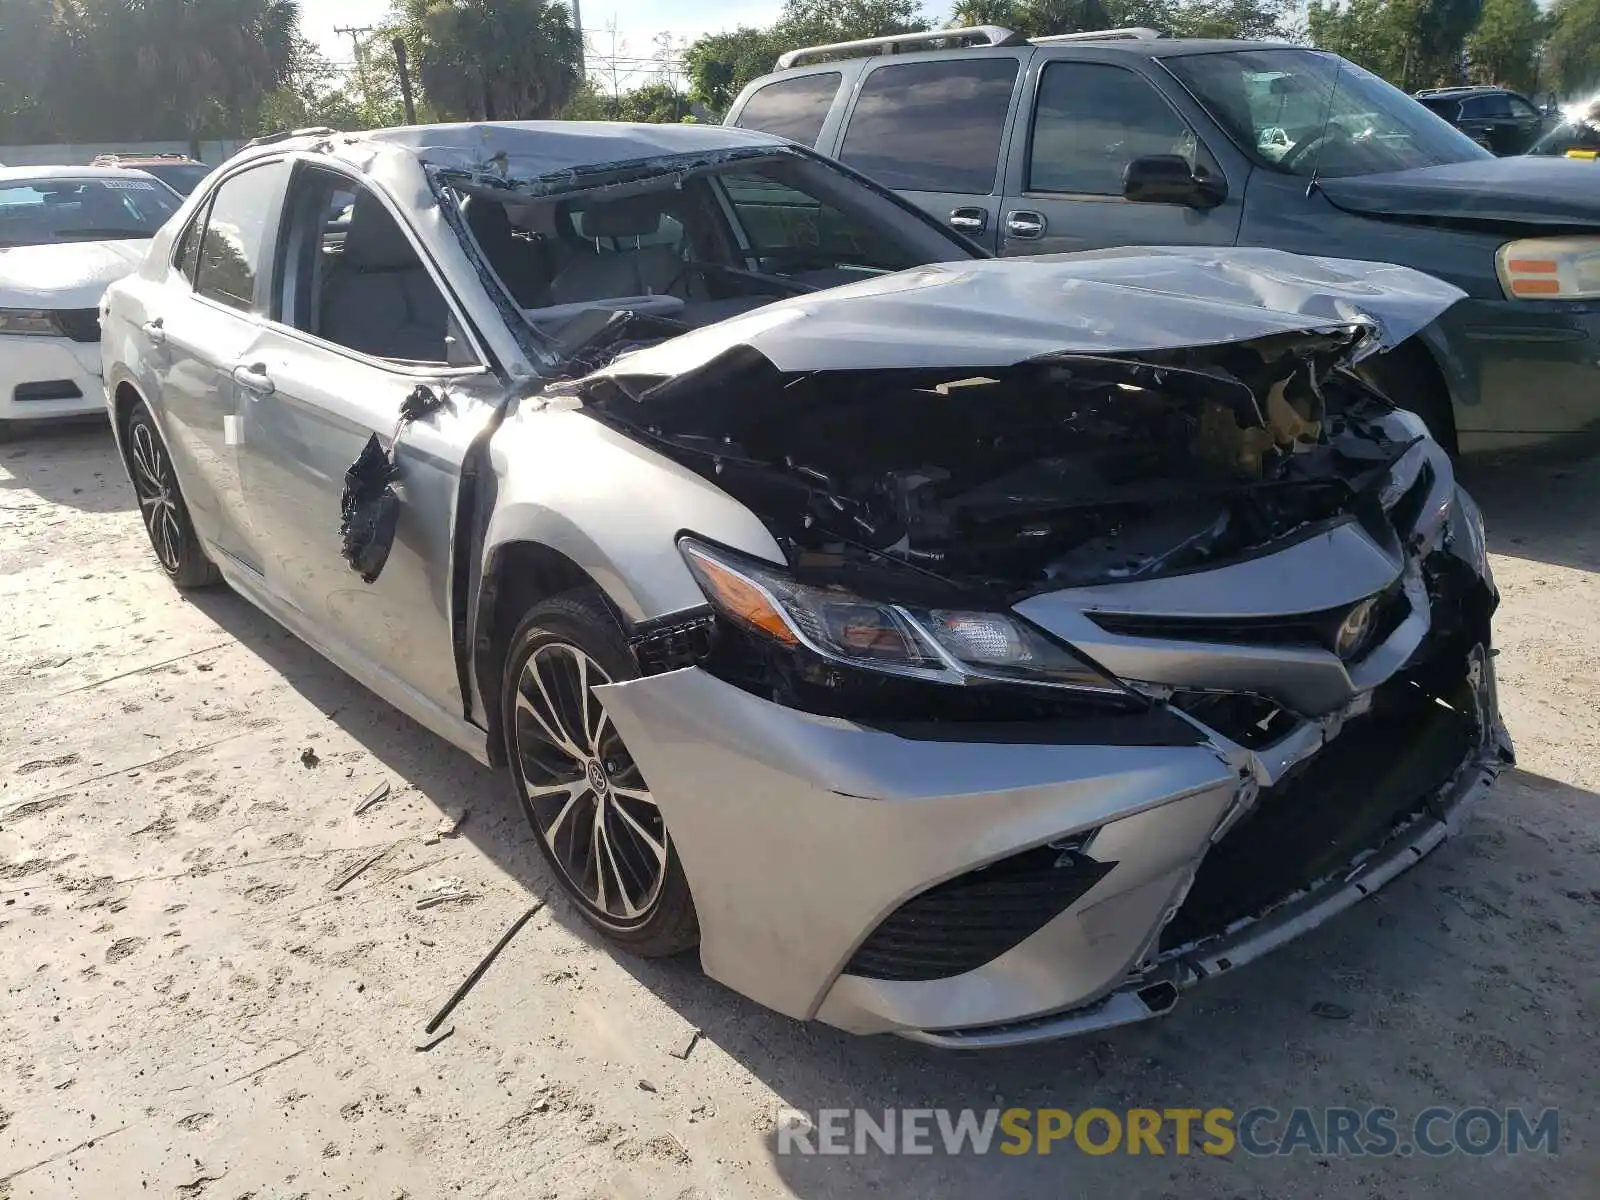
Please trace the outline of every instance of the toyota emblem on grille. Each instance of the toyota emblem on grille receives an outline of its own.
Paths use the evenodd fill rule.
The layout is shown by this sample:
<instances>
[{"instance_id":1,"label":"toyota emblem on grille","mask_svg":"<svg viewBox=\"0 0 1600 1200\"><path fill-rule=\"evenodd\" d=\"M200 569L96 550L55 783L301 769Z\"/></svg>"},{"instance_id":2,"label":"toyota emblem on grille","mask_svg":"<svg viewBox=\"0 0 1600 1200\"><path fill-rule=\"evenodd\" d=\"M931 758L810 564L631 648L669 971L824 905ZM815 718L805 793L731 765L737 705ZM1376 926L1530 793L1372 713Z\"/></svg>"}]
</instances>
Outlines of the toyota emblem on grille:
<instances>
[{"instance_id":1,"label":"toyota emblem on grille","mask_svg":"<svg viewBox=\"0 0 1600 1200\"><path fill-rule=\"evenodd\" d=\"M1348 660L1353 658L1363 650L1376 625L1378 602L1377 598L1369 598L1354 606L1344 619L1336 635L1336 650L1341 659Z\"/></svg>"}]
</instances>

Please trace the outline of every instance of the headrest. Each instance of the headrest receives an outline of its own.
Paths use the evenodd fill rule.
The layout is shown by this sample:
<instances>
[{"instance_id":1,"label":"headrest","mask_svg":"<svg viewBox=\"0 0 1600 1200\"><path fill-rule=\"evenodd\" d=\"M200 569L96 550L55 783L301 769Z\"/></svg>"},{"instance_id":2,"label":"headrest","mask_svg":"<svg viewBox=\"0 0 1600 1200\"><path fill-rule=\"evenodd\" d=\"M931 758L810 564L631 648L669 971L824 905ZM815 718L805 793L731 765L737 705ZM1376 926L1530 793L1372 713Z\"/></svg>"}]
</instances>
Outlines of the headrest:
<instances>
[{"instance_id":1,"label":"headrest","mask_svg":"<svg viewBox=\"0 0 1600 1200\"><path fill-rule=\"evenodd\" d=\"M463 211L468 225L480 244L485 246L502 244L513 238L513 228L504 204L492 199L476 196L468 196L463 204Z\"/></svg>"},{"instance_id":2,"label":"headrest","mask_svg":"<svg viewBox=\"0 0 1600 1200\"><path fill-rule=\"evenodd\" d=\"M579 225L585 238L620 238L646 236L658 232L661 220L660 200L649 194L596 204L579 213Z\"/></svg>"},{"instance_id":3,"label":"headrest","mask_svg":"<svg viewBox=\"0 0 1600 1200\"><path fill-rule=\"evenodd\" d=\"M405 269L420 265L417 252L394 219L375 195L364 190L358 190L343 248L343 260L346 265L359 270L376 271Z\"/></svg>"}]
</instances>

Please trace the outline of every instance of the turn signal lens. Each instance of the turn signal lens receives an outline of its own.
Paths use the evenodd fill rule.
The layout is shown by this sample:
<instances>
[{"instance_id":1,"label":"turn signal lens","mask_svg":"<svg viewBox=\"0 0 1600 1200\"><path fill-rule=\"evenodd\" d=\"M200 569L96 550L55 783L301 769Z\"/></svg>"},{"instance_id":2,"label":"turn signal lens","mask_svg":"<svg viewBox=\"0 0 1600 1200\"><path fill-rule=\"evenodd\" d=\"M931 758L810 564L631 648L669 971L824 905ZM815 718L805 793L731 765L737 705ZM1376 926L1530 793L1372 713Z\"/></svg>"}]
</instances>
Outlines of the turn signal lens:
<instances>
[{"instance_id":1,"label":"turn signal lens","mask_svg":"<svg viewBox=\"0 0 1600 1200\"><path fill-rule=\"evenodd\" d=\"M1525 239L1503 245L1497 253L1497 269L1505 296L1516 299L1579 299L1600 298L1600 238L1587 237Z\"/></svg>"},{"instance_id":2,"label":"turn signal lens","mask_svg":"<svg viewBox=\"0 0 1600 1200\"><path fill-rule=\"evenodd\" d=\"M795 645L799 641L772 600L762 588L700 552L695 546L686 542L680 545L686 561L706 595L724 614L774 638L785 645Z\"/></svg>"}]
</instances>

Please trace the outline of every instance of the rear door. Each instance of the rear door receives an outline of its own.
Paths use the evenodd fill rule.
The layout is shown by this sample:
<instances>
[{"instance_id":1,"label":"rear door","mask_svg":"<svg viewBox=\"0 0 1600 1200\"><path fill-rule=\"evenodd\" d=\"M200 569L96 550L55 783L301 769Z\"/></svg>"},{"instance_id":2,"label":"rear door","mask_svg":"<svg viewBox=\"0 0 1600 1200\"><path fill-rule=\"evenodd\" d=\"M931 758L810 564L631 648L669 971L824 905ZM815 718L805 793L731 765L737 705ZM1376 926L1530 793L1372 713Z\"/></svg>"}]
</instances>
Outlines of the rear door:
<instances>
[{"instance_id":1,"label":"rear door","mask_svg":"<svg viewBox=\"0 0 1600 1200\"><path fill-rule=\"evenodd\" d=\"M845 122L835 157L914 203L988 251L996 250L1001 213L1000 170L1020 83L1033 48L998 51L956 51L947 56L879 58L868 63Z\"/></svg>"},{"instance_id":2,"label":"rear door","mask_svg":"<svg viewBox=\"0 0 1600 1200\"><path fill-rule=\"evenodd\" d=\"M1507 99L1516 130L1515 139L1515 149L1511 152L1517 154L1525 153L1539 140L1544 130L1544 119L1538 109L1530 102L1524 98L1515 94L1508 94Z\"/></svg>"},{"instance_id":3,"label":"rear door","mask_svg":"<svg viewBox=\"0 0 1600 1200\"><path fill-rule=\"evenodd\" d=\"M1520 153L1518 124L1512 113L1509 99L1503 92L1466 97L1461 102L1459 126L1465 132L1500 157Z\"/></svg>"},{"instance_id":4,"label":"rear door","mask_svg":"<svg viewBox=\"0 0 1600 1200\"><path fill-rule=\"evenodd\" d=\"M1002 255L1057 253L1129 245L1234 244L1242 218L1245 171L1229 180L1219 161L1186 118L1151 80L1124 62L1042 56L1028 81L1028 104L1012 140L999 250ZM1178 204L1131 203L1123 198L1123 175L1130 161L1144 157L1176 155L1185 159L1194 171L1228 183L1228 196L1217 206L1203 210Z\"/></svg>"},{"instance_id":5,"label":"rear door","mask_svg":"<svg viewBox=\"0 0 1600 1200\"><path fill-rule=\"evenodd\" d=\"M149 310L144 330L160 363L162 426L172 452L196 528L206 542L252 570L261 571L260 541L242 493L238 465L239 389L231 375L235 361L258 335L262 308L269 290L276 226L288 173L286 162L274 159L226 177L184 235L173 263L183 276Z\"/></svg>"}]
</instances>

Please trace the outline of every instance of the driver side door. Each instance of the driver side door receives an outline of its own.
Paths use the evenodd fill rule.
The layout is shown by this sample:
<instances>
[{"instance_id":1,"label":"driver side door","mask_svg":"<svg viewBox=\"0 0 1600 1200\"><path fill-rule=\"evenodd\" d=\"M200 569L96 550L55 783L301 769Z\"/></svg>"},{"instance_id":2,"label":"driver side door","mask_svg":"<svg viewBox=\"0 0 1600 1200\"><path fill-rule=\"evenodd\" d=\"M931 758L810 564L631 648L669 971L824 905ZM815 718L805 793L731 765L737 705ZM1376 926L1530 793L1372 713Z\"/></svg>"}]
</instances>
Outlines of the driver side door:
<instances>
[{"instance_id":1,"label":"driver side door","mask_svg":"<svg viewBox=\"0 0 1600 1200\"><path fill-rule=\"evenodd\" d=\"M1237 238L1243 210L1243 180L1228 180L1219 162L1187 120L1147 78L1124 65L1076 59L1047 59L1036 65L1030 81L1030 108L1024 117L1026 136L1013 136L1001 225L1000 253L1005 256L1059 253L1128 245L1233 245ZM1123 198L1123 174L1130 160L1157 155L1177 155L1187 160L1196 173L1228 182L1228 193L1219 205L1203 209L1174 204L1134 203Z\"/></svg>"}]
</instances>

